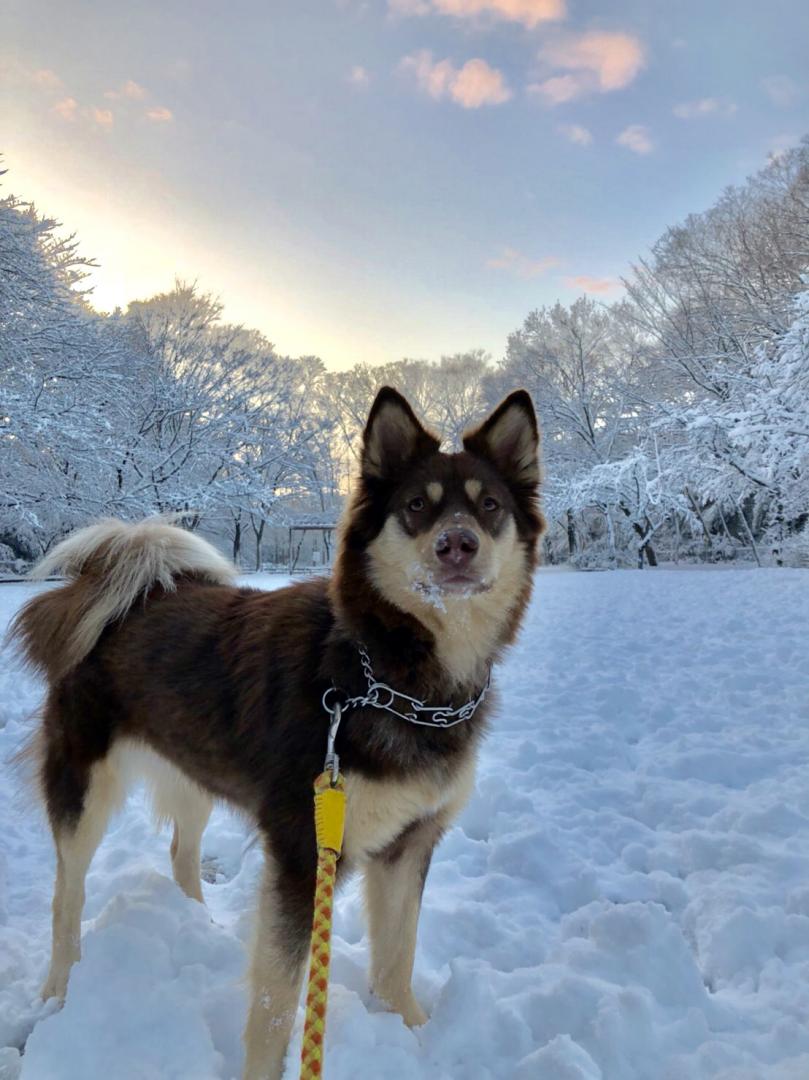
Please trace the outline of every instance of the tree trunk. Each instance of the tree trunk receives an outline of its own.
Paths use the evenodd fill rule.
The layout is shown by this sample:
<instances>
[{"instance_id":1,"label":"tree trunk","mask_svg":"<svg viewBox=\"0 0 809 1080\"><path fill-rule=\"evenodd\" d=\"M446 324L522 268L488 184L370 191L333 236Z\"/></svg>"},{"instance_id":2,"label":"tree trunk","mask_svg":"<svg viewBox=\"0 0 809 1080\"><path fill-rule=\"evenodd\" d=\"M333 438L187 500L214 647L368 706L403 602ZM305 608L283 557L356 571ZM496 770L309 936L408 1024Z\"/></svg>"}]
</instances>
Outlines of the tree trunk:
<instances>
[{"instance_id":1,"label":"tree trunk","mask_svg":"<svg viewBox=\"0 0 809 1080\"><path fill-rule=\"evenodd\" d=\"M706 544L710 554L712 551L712 538L703 516L702 512L698 504L688 488L686 487L684 490L687 497L695 514L698 518L702 527Z\"/></svg>"},{"instance_id":2,"label":"tree trunk","mask_svg":"<svg viewBox=\"0 0 809 1080\"><path fill-rule=\"evenodd\" d=\"M636 533L641 541L638 548L638 569L643 569L644 553L650 567L655 567L658 565L656 555L651 545L651 537L654 531L647 516L645 520L646 529L638 522L632 520L632 528ZM619 507L625 515L631 519L632 514L629 508L622 503L618 503Z\"/></svg>"},{"instance_id":3,"label":"tree trunk","mask_svg":"<svg viewBox=\"0 0 809 1080\"><path fill-rule=\"evenodd\" d=\"M604 511L608 532L610 558L613 568L616 566L617 561L614 527L608 507Z\"/></svg>"},{"instance_id":4,"label":"tree trunk","mask_svg":"<svg viewBox=\"0 0 809 1080\"><path fill-rule=\"evenodd\" d=\"M234 520L234 529L232 551L232 556L234 563L238 563L241 547L241 520Z\"/></svg>"},{"instance_id":5,"label":"tree trunk","mask_svg":"<svg viewBox=\"0 0 809 1080\"><path fill-rule=\"evenodd\" d=\"M756 561L758 566L761 567L761 562L753 534L748 523L741 503L737 501L737 507L738 511Z\"/></svg>"},{"instance_id":6,"label":"tree trunk","mask_svg":"<svg viewBox=\"0 0 809 1080\"><path fill-rule=\"evenodd\" d=\"M575 520L572 512L569 508L566 515L567 521L567 535L569 554L569 558L572 559L576 552L576 546L577 542Z\"/></svg>"},{"instance_id":7,"label":"tree trunk","mask_svg":"<svg viewBox=\"0 0 809 1080\"><path fill-rule=\"evenodd\" d=\"M257 529L254 523L253 528L255 536L255 569L257 573L261 570L261 548L264 529L265 529L266 521L262 520L258 528Z\"/></svg>"},{"instance_id":8,"label":"tree trunk","mask_svg":"<svg viewBox=\"0 0 809 1080\"><path fill-rule=\"evenodd\" d=\"M643 569L644 553L650 567L658 567L657 558L651 543L652 528L647 518L646 526L646 530L638 522L632 522L632 527L641 540L638 549L638 569Z\"/></svg>"}]
</instances>

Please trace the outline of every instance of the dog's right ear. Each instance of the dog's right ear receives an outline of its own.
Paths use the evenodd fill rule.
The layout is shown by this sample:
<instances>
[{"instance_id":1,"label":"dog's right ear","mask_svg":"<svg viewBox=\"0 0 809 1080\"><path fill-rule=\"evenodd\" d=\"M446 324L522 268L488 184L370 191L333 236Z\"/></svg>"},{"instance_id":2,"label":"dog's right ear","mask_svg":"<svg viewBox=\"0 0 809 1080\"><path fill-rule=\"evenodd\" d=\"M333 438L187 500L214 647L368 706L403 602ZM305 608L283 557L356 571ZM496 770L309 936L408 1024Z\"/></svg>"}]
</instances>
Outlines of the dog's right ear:
<instances>
[{"instance_id":1,"label":"dog's right ear","mask_svg":"<svg viewBox=\"0 0 809 1080\"><path fill-rule=\"evenodd\" d=\"M440 440L422 426L406 400L397 390L386 386L379 391L372 405L363 435L362 464L363 476L376 479L385 479L395 474L415 460L436 452L440 446Z\"/></svg>"},{"instance_id":2,"label":"dog's right ear","mask_svg":"<svg viewBox=\"0 0 809 1080\"><path fill-rule=\"evenodd\" d=\"M535 411L530 395L524 390L518 390L511 393L478 428L463 435L463 445L466 451L489 459L508 480L521 486L536 487L541 478L539 458L539 431Z\"/></svg>"}]
</instances>

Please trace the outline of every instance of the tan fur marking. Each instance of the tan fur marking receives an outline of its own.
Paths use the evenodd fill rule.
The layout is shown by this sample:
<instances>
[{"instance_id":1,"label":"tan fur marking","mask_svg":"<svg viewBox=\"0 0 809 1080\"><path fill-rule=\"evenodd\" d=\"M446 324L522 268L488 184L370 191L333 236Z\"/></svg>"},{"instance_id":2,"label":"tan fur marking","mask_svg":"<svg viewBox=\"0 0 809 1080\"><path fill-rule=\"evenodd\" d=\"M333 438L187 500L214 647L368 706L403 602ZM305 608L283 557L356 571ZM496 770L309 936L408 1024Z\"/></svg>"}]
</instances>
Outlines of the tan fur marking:
<instances>
[{"instance_id":1,"label":"tan fur marking","mask_svg":"<svg viewBox=\"0 0 809 1080\"><path fill-rule=\"evenodd\" d=\"M423 828L424 832L407 843L401 855L392 862L382 858L371 859L365 871L365 899L371 943L371 984L375 994L412 1027L425 1023L428 1018L412 993L411 982L423 883L424 866L436 836L452 822L468 800L474 781L474 760L470 759L452 786L450 799Z\"/></svg>"},{"instance_id":2,"label":"tan fur marking","mask_svg":"<svg viewBox=\"0 0 809 1080\"><path fill-rule=\"evenodd\" d=\"M121 739L114 746L107 758L120 776L125 790L141 779L149 790L156 821L161 824L173 822L174 829L170 852L174 880L190 898L203 902L200 872L200 849L201 839L211 813L213 802L212 797L167 760L144 745L128 739Z\"/></svg>"},{"instance_id":3,"label":"tan fur marking","mask_svg":"<svg viewBox=\"0 0 809 1080\"><path fill-rule=\"evenodd\" d=\"M122 805L129 787L139 780L144 780L151 793L156 821L174 821L171 855L174 880L188 896L202 902L200 875L200 841L212 807L212 799L172 764L143 745L128 739L120 739L104 760L93 766L82 812L75 829L64 828L55 835L57 854L57 871L53 903L53 930L51 966L42 993L43 998L64 998L71 965L80 958L81 915L84 903L84 881L93 856L103 836L111 814Z\"/></svg>"},{"instance_id":4,"label":"tan fur marking","mask_svg":"<svg viewBox=\"0 0 809 1080\"><path fill-rule=\"evenodd\" d=\"M53 900L52 947L50 967L41 995L44 1000L54 997L62 1001L65 997L70 970L81 954L81 918L85 897L85 877L93 856L103 836L110 815L123 802L124 792L118 773L105 761L94 765L84 802L84 808L75 829L63 828L55 837L57 852L57 870Z\"/></svg>"},{"instance_id":5,"label":"tan fur marking","mask_svg":"<svg viewBox=\"0 0 809 1080\"><path fill-rule=\"evenodd\" d=\"M496 539L483 532L469 519L481 539L475 565L487 589L469 595L444 593L432 586L435 564L434 536L445 525L438 523L435 531L418 537L408 537L395 518L389 518L379 535L368 547L370 577L377 591L402 610L414 615L435 635L437 654L450 677L458 684L481 680L501 634L530 577L528 561L519 543L514 522L510 520ZM463 525L467 519L453 520L452 525Z\"/></svg>"},{"instance_id":6,"label":"tan fur marking","mask_svg":"<svg viewBox=\"0 0 809 1080\"><path fill-rule=\"evenodd\" d=\"M469 757L458 769L449 782L440 775L423 775L416 779L403 781L373 780L356 773L346 775L346 821L344 845L344 854L352 863L365 863L368 858L384 849L411 823L457 803L462 807L474 785L475 759L471 753Z\"/></svg>"},{"instance_id":7,"label":"tan fur marking","mask_svg":"<svg viewBox=\"0 0 809 1080\"><path fill-rule=\"evenodd\" d=\"M365 898L372 953L370 978L372 990L391 1010L400 1014L408 1026L417 1026L426 1022L427 1016L415 998L411 986L420 904L424 851L415 845L410 848L390 867L378 859L368 866L365 878Z\"/></svg>"},{"instance_id":8,"label":"tan fur marking","mask_svg":"<svg viewBox=\"0 0 809 1080\"><path fill-rule=\"evenodd\" d=\"M441 500L443 496L443 486L440 482L434 481L427 484L426 489L429 498L434 504L438 504Z\"/></svg>"},{"instance_id":9,"label":"tan fur marking","mask_svg":"<svg viewBox=\"0 0 809 1080\"><path fill-rule=\"evenodd\" d=\"M468 479L464 484L467 495L472 502L475 502L478 498L482 489L482 485L480 481L476 479Z\"/></svg>"},{"instance_id":10,"label":"tan fur marking","mask_svg":"<svg viewBox=\"0 0 809 1080\"><path fill-rule=\"evenodd\" d=\"M302 949L299 962L291 962L288 944L278 917L279 902L275 892L276 870L271 853L265 850L265 862L250 970L251 1004L244 1033L245 1057L243 1080L280 1080L303 978L306 953Z\"/></svg>"}]
</instances>

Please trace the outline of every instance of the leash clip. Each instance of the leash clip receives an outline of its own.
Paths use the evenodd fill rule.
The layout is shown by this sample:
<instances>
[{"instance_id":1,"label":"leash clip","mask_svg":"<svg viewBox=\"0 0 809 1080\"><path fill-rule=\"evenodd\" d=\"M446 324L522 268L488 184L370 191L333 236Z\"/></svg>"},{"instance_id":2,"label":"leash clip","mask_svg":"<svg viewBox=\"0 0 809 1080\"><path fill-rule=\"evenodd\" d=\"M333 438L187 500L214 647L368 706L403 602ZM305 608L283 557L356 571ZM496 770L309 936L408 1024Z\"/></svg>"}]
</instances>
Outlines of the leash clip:
<instances>
[{"instance_id":1,"label":"leash clip","mask_svg":"<svg viewBox=\"0 0 809 1080\"><path fill-rule=\"evenodd\" d=\"M331 786L335 787L339 778L339 756L335 750L335 743L342 716L342 706L338 701L329 709L330 717L327 744L327 750L324 765L324 772L331 772Z\"/></svg>"}]
</instances>

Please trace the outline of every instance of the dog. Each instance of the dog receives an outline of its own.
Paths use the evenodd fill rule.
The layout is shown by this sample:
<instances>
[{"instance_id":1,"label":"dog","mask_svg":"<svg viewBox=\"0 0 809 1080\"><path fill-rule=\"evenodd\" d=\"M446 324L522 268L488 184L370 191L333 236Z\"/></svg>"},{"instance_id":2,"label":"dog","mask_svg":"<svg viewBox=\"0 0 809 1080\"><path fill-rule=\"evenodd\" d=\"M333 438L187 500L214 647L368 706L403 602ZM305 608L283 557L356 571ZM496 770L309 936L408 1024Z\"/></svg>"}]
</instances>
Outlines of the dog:
<instances>
[{"instance_id":1,"label":"dog","mask_svg":"<svg viewBox=\"0 0 809 1080\"><path fill-rule=\"evenodd\" d=\"M428 1019L410 989L421 897L434 847L468 799L491 699L485 699L491 665L514 638L529 600L543 520L539 507L539 434L531 398L521 389L508 396L480 426L464 435L462 452L445 453L399 392L385 386L374 399L363 435L360 476L342 521L332 577L306 580L270 593L235 586L236 569L201 538L156 517L132 525L110 519L80 530L58 545L38 567L37 577L62 573L69 582L29 601L12 627L29 662L44 674L49 689L36 739L38 777L57 851L51 964L41 995L64 1000L71 965L78 960L85 874L112 812L121 805L132 777L146 778L159 817L172 822L171 861L175 880L188 896L201 902L200 841L214 801L221 798L255 821L265 857L250 970L251 998L245 1032L245 1080L280 1078L302 982L312 921L316 858L312 781L322 770L332 714L323 706L339 694L347 706L335 740L347 797L345 839L338 880L362 869L370 934L372 990L411 1027Z\"/></svg>"}]
</instances>

